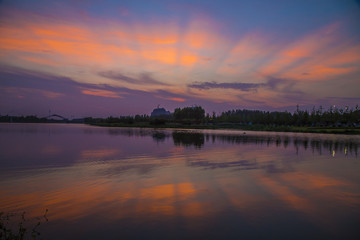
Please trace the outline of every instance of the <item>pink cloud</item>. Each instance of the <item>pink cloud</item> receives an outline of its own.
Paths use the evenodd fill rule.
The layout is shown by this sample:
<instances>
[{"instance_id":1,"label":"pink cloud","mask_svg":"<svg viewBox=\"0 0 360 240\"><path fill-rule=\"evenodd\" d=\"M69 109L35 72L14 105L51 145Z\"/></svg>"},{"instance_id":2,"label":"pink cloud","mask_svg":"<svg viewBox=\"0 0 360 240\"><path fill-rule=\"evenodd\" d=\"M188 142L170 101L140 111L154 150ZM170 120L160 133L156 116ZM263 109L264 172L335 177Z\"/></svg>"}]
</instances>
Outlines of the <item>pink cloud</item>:
<instances>
[{"instance_id":1,"label":"pink cloud","mask_svg":"<svg viewBox=\"0 0 360 240\"><path fill-rule=\"evenodd\" d=\"M177 98L173 97L175 98L169 98L169 100L177 101L178 102L182 102L187 101L183 98Z\"/></svg>"},{"instance_id":2,"label":"pink cloud","mask_svg":"<svg viewBox=\"0 0 360 240\"><path fill-rule=\"evenodd\" d=\"M116 93L112 91L97 89L93 89L87 88L89 89L84 89L81 91L82 93L87 95L98 96L112 98L122 98L124 97L120 96Z\"/></svg>"},{"instance_id":3,"label":"pink cloud","mask_svg":"<svg viewBox=\"0 0 360 240\"><path fill-rule=\"evenodd\" d=\"M359 65L355 66L360 60L360 50L359 46L354 46L351 42L344 44L339 34L340 25L338 23L334 23L317 31L307 35L295 42L290 44L278 53L259 70L263 75L273 75L300 80L319 81L325 81L337 76L347 74L359 70Z\"/></svg>"},{"instance_id":4,"label":"pink cloud","mask_svg":"<svg viewBox=\"0 0 360 240\"><path fill-rule=\"evenodd\" d=\"M120 22L90 18L91 25L86 25L78 19L67 22L63 19L50 21L45 17L23 12L0 26L0 64L36 70L69 77L79 83L88 83L95 84L81 89L81 94L111 98L122 98L121 93L109 90L99 90L95 86L104 84L114 87L120 87L149 93L153 93L160 89L170 92L176 90L179 95L167 96L166 100L182 103L194 98L214 103L218 102L236 105L260 102L273 106L296 103L300 98L293 95L294 100L287 96L289 100L285 101L284 89L270 88L253 91L251 96L245 94L238 89L225 89L189 90L187 86L195 82L203 83L216 82L240 85L244 83L263 84L270 75L294 82L294 87L301 92L306 87L310 88L314 82L325 82L340 77L346 77L359 71L360 61L360 45L349 39L345 40L340 34L341 25L336 23L306 34L293 42L280 38L276 42L274 36L262 33L260 30L242 35L237 41L220 34L219 28L213 20L200 17L190 19L186 27L175 22L167 23L146 23L134 20L131 25ZM151 74L157 82L135 78L145 72ZM99 76L99 72L119 72L123 75L109 76ZM47 98L60 96L47 93ZM306 82L306 86L300 82Z\"/></svg>"},{"instance_id":5,"label":"pink cloud","mask_svg":"<svg viewBox=\"0 0 360 240\"><path fill-rule=\"evenodd\" d=\"M19 96L17 97L20 98L25 98L24 94L29 93L36 94L40 94L49 99L55 99L64 96L64 94L62 93L46 90L38 89L34 88L30 88L12 87L0 87L0 89L8 93Z\"/></svg>"}]
</instances>

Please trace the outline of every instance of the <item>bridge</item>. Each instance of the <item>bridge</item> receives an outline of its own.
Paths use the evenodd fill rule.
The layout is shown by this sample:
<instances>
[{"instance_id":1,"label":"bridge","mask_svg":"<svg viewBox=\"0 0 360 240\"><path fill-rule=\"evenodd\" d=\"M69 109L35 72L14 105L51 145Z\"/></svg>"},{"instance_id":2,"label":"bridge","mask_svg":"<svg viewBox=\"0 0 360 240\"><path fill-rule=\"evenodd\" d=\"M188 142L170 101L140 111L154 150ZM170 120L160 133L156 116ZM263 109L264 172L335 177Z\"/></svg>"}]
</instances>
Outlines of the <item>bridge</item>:
<instances>
[{"instance_id":1,"label":"bridge","mask_svg":"<svg viewBox=\"0 0 360 240\"><path fill-rule=\"evenodd\" d=\"M50 115L46 117L45 118L49 120L62 121L69 121L68 119L64 117L57 114L54 114ZM51 119L54 117L59 118L57 119Z\"/></svg>"}]
</instances>

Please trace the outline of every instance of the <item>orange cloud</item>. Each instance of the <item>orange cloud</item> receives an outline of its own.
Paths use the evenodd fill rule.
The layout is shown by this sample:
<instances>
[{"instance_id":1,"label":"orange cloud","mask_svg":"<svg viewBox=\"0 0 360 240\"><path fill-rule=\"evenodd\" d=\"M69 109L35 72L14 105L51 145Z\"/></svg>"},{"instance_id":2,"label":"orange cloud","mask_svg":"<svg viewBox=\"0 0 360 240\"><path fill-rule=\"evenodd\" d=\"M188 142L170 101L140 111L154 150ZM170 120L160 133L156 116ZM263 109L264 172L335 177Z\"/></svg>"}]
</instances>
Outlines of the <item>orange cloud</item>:
<instances>
[{"instance_id":1,"label":"orange cloud","mask_svg":"<svg viewBox=\"0 0 360 240\"><path fill-rule=\"evenodd\" d=\"M43 53L47 51L47 50L42 43L37 40L33 39L26 39L28 40L21 39L17 39L9 37L10 36L2 35L5 37L0 37L0 49L3 51L19 51L37 53Z\"/></svg>"},{"instance_id":2,"label":"orange cloud","mask_svg":"<svg viewBox=\"0 0 360 240\"><path fill-rule=\"evenodd\" d=\"M54 61L47 59L35 57L29 57L23 56L25 57L20 57L20 58L30 62L39 64L53 66L57 66L57 65Z\"/></svg>"},{"instance_id":3,"label":"orange cloud","mask_svg":"<svg viewBox=\"0 0 360 240\"><path fill-rule=\"evenodd\" d=\"M243 74L248 72L252 72L257 71L257 67L263 59L268 57L272 54L280 47L275 44L273 46L266 41L266 37L258 33L251 33L244 36L229 52L227 57L220 66L216 72L223 73L228 75Z\"/></svg>"},{"instance_id":4,"label":"orange cloud","mask_svg":"<svg viewBox=\"0 0 360 240\"><path fill-rule=\"evenodd\" d=\"M178 102L182 102L187 101L183 98L177 98L173 97L175 98L169 98L169 100L177 101Z\"/></svg>"},{"instance_id":5,"label":"orange cloud","mask_svg":"<svg viewBox=\"0 0 360 240\"><path fill-rule=\"evenodd\" d=\"M357 68L355 67L333 67L321 65L315 65L317 66L313 66L306 68L298 68L293 70L286 74L284 75L290 75L290 77L295 75L299 76L297 78L313 80L320 80L327 79L336 75L341 75L353 72L357 70Z\"/></svg>"},{"instance_id":6,"label":"orange cloud","mask_svg":"<svg viewBox=\"0 0 360 240\"><path fill-rule=\"evenodd\" d=\"M344 75L355 71L359 69L357 66L360 60L360 46L354 46L350 43L345 43L341 42L338 34L339 24L335 23L306 36L292 44L288 45L285 49L279 52L273 59L269 61L260 68L260 72L265 75L274 75L286 78L316 81L323 80L327 80L339 75Z\"/></svg>"},{"instance_id":7,"label":"orange cloud","mask_svg":"<svg viewBox=\"0 0 360 240\"><path fill-rule=\"evenodd\" d=\"M100 66L117 67L120 62L124 68L130 67L135 69L140 63L143 69L151 72L155 68L159 68L162 64L171 65L192 66L199 61L198 52L193 52L206 48L209 52L209 48L220 41L219 36L213 32L202 27L207 22L191 24L183 35L179 35L179 26L173 23L156 25L143 24L135 23L133 27L116 23L109 23L106 27L94 25L90 28L78 22L67 24L47 21L37 16L36 23L24 18L17 19L12 23L0 28L0 56L20 59L40 66L45 65L58 66L71 68ZM23 62L15 61L12 62L23 66ZM52 59L51 63L45 60ZM31 56L25 55L32 52ZM28 14L23 11L23 15Z\"/></svg>"},{"instance_id":8,"label":"orange cloud","mask_svg":"<svg viewBox=\"0 0 360 240\"><path fill-rule=\"evenodd\" d=\"M101 44L88 42L75 42L67 41L47 40L42 41L51 51L55 51L60 54L68 57L75 56L79 59L83 60L87 60L94 61L102 63L110 62L111 58L106 53L105 49Z\"/></svg>"},{"instance_id":9,"label":"orange cloud","mask_svg":"<svg viewBox=\"0 0 360 240\"><path fill-rule=\"evenodd\" d=\"M177 60L177 53L176 49L172 48L160 48L162 49L148 50L144 50L143 53L143 57L152 60L156 60L162 63L169 64L175 64Z\"/></svg>"},{"instance_id":10,"label":"orange cloud","mask_svg":"<svg viewBox=\"0 0 360 240\"><path fill-rule=\"evenodd\" d=\"M190 66L197 62L198 60L198 58L196 56L192 55L183 54L181 57L180 62L181 65Z\"/></svg>"},{"instance_id":11,"label":"orange cloud","mask_svg":"<svg viewBox=\"0 0 360 240\"><path fill-rule=\"evenodd\" d=\"M156 34L154 37L154 34L145 34L143 35L137 35L137 40L141 43L150 43L154 44L167 45L174 44L178 42L178 37L175 35L173 35L161 36L163 34L160 34L160 36L156 36Z\"/></svg>"},{"instance_id":12,"label":"orange cloud","mask_svg":"<svg viewBox=\"0 0 360 240\"><path fill-rule=\"evenodd\" d=\"M106 90L94 89L85 89L81 91L84 94L88 95L97 96L113 98L122 98L122 96L120 96L116 93L111 91Z\"/></svg>"},{"instance_id":13,"label":"orange cloud","mask_svg":"<svg viewBox=\"0 0 360 240\"><path fill-rule=\"evenodd\" d=\"M213 20L208 18L206 19L196 18L191 21L184 35L180 36L181 40L181 43L185 44L185 46L189 47L189 50L204 49L208 51L216 46L217 49L219 49L226 45L226 40L221 37L222 36L218 34L213 30L216 29L216 24Z\"/></svg>"},{"instance_id":14,"label":"orange cloud","mask_svg":"<svg viewBox=\"0 0 360 240\"><path fill-rule=\"evenodd\" d=\"M215 23L207 19L192 19L185 30L176 23L151 24L135 22L130 26L117 22L110 22L101 25L96 22L90 27L79 22L64 22L48 21L40 16L30 17L24 12L24 18L15 19L0 27L0 63L45 71L50 71L84 82L115 84L120 84L112 79L100 79L95 75L98 70L109 69L120 69L135 76L138 72L152 72L158 75L164 83L169 83L182 90L182 95L189 96L194 93L198 98L218 102L224 102L240 104L247 104L246 101L239 100L239 91L219 89L204 91L191 90L187 91L186 86L195 81L211 81L234 82L249 78L252 82L264 82L264 78L270 75L281 78L311 81L323 81L358 71L360 62L360 46L350 41L342 41L338 30L340 25L334 24L306 35L293 42L276 42L269 36L259 33L249 33L240 38L235 44L231 38L227 39L218 33ZM277 90L267 89L245 97L249 100L260 100L272 105L276 104ZM83 89L83 94L112 97L121 97L115 93ZM138 86L142 90L153 90L154 86L146 85ZM176 97L169 100L182 102L186 99Z\"/></svg>"},{"instance_id":15,"label":"orange cloud","mask_svg":"<svg viewBox=\"0 0 360 240\"><path fill-rule=\"evenodd\" d=\"M32 26L30 27L33 32L40 38L50 39L63 40L70 40L77 41L81 42L88 41L89 37L91 37L91 32L84 28L74 26L62 25L54 24L56 25L45 25L41 24L43 25Z\"/></svg>"},{"instance_id":16,"label":"orange cloud","mask_svg":"<svg viewBox=\"0 0 360 240\"><path fill-rule=\"evenodd\" d=\"M21 27L17 25L13 28L1 28L0 45L0 51L2 54L19 56L19 58L28 61L42 65L49 65L56 66L60 62L63 64L75 64L82 63L83 65L97 63L110 63L118 59L118 56L133 54L134 51L126 47L113 45L108 43L103 43L99 36L91 33L90 30L75 26L71 27L54 24L55 25L42 23L38 25L30 23L22 23ZM30 57L22 55L26 53L42 54ZM44 59L52 58L52 63ZM132 58L128 58L127 60L128 64Z\"/></svg>"},{"instance_id":17,"label":"orange cloud","mask_svg":"<svg viewBox=\"0 0 360 240\"><path fill-rule=\"evenodd\" d=\"M341 46L336 52L336 56L329 57L325 60L326 64L334 66L345 65L355 65L359 63L360 61L360 45L352 46L351 44L347 44L349 45Z\"/></svg>"},{"instance_id":18,"label":"orange cloud","mask_svg":"<svg viewBox=\"0 0 360 240\"><path fill-rule=\"evenodd\" d=\"M189 45L190 47L195 48L203 48L207 42L207 39L211 38L204 33L190 32L185 37L185 43Z\"/></svg>"},{"instance_id":19,"label":"orange cloud","mask_svg":"<svg viewBox=\"0 0 360 240\"><path fill-rule=\"evenodd\" d=\"M37 91L44 95L46 97L52 99L60 97L64 95L65 94L50 91L42 90L35 90Z\"/></svg>"}]
</instances>

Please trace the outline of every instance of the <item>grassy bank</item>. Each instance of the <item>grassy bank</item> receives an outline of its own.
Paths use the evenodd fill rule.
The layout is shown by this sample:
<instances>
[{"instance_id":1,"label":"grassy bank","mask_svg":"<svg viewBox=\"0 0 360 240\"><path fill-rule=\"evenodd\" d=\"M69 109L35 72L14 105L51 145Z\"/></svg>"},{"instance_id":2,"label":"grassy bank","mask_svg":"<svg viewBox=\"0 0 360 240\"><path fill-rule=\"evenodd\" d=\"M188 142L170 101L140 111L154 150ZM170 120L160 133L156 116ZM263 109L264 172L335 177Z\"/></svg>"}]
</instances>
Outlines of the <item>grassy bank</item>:
<instances>
[{"instance_id":1,"label":"grassy bank","mask_svg":"<svg viewBox=\"0 0 360 240\"><path fill-rule=\"evenodd\" d=\"M151 128L169 128L180 129L184 128L189 129L229 129L249 131L263 131L286 132L292 132L315 133L340 134L349 134L356 135L360 134L360 128L340 127L308 127L304 126L300 127L296 126L280 126L258 125L248 125L224 124L209 125L201 124L194 124L188 125L175 123L171 123L159 124L155 125L145 122L143 123L134 123L130 124L122 123L89 123L90 125L108 127L128 127Z\"/></svg>"}]
</instances>

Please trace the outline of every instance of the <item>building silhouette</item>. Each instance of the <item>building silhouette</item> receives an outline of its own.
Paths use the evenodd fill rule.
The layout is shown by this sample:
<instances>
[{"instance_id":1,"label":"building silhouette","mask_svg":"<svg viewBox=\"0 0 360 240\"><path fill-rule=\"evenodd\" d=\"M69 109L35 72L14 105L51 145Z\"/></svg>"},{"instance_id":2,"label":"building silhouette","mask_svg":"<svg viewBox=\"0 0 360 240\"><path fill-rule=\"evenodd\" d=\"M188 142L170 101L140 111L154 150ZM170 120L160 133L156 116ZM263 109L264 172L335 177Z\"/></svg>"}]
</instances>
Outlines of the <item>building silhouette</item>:
<instances>
[{"instance_id":1,"label":"building silhouette","mask_svg":"<svg viewBox=\"0 0 360 240\"><path fill-rule=\"evenodd\" d=\"M152 119L153 118L164 117L170 117L171 113L164 108L160 108L159 106L153 110L151 114Z\"/></svg>"}]
</instances>

